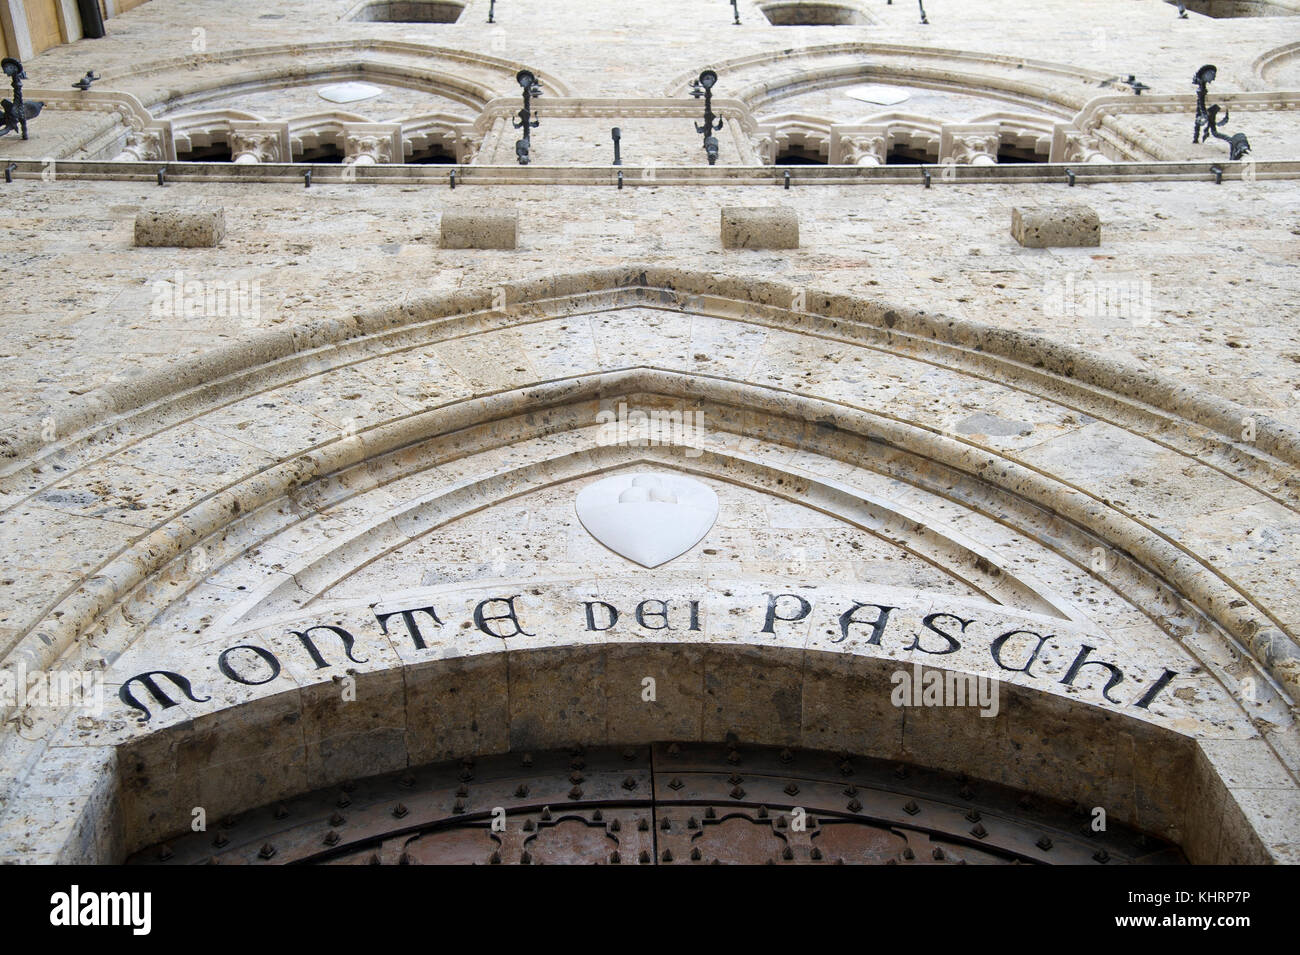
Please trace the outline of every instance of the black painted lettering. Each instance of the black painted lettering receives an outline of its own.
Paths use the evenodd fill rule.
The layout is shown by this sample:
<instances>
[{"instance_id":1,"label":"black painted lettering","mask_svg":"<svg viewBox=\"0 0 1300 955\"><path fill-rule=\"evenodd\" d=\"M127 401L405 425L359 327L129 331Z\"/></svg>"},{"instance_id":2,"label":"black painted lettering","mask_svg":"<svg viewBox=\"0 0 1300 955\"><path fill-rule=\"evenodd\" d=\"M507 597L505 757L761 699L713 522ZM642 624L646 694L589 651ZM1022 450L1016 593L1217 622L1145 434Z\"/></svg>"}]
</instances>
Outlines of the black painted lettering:
<instances>
[{"instance_id":1,"label":"black painted lettering","mask_svg":"<svg viewBox=\"0 0 1300 955\"><path fill-rule=\"evenodd\" d=\"M1060 684L1073 686L1073 681L1084 666L1095 666L1103 668L1110 674L1110 678L1102 691L1103 697L1110 702L1115 703L1121 702L1110 697L1109 691L1125 679L1121 670L1113 664L1086 659L1095 648L1084 644Z\"/></svg>"},{"instance_id":2,"label":"black painted lettering","mask_svg":"<svg viewBox=\"0 0 1300 955\"><path fill-rule=\"evenodd\" d=\"M142 723L151 719L150 709L137 700L131 687L133 682L138 681L150 694L155 702L164 710L179 705L158 684L154 677L167 677L190 701L199 703L208 701L212 698L199 698L194 695L190 682L186 677L171 671L154 670L135 675L124 682L119 689L119 698L127 705L140 711L143 715L137 719Z\"/></svg>"},{"instance_id":3,"label":"black painted lettering","mask_svg":"<svg viewBox=\"0 0 1300 955\"><path fill-rule=\"evenodd\" d=\"M1165 669L1162 675L1142 697L1134 705L1140 708L1149 708L1150 705L1161 691L1177 674L1173 671Z\"/></svg>"},{"instance_id":4,"label":"black painted lettering","mask_svg":"<svg viewBox=\"0 0 1300 955\"><path fill-rule=\"evenodd\" d=\"M849 634L849 627L855 623L871 626L872 634L866 643L874 645L880 645L883 634L888 622L890 614L896 607L884 605L868 604L857 602L854 606L840 616L839 621L841 637L830 642L836 643L845 641ZM854 616L857 612L866 607L874 607L878 612L876 618L870 621L864 620L855 620Z\"/></svg>"},{"instance_id":5,"label":"black painted lettering","mask_svg":"<svg viewBox=\"0 0 1300 955\"><path fill-rule=\"evenodd\" d=\"M443 623L433 607L422 607L375 615L384 635L388 635L387 620L396 615L400 615L413 642L415 649L427 649L423 634L414 615L420 613L427 614L436 626L442 627Z\"/></svg>"},{"instance_id":6,"label":"black painted lettering","mask_svg":"<svg viewBox=\"0 0 1300 955\"><path fill-rule=\"evenodd\" d=\"M1054 635L1043 636L1031 631L1017 629L1006 632L994 640L990 646L991 655L1000 668L1004 670L1022 672L1029 676L1034 676L1030 670L1042 648L1048 640L1054 639ZM1002 650L1008 640L1018 635L1026 635L1037 639L1037 643L1023 666L1009 666L1002 659Z\"/></svg>"},{"instance_id":7,"label":"black painted lettering","mask_svg":"<svg viewBox=\"0 0 1300 955\"><path fill-rule=\"evenodd\" d=\"M223 675L235 682L250 686L262 685L270 682L277 678L281 671L281 666L277 658L269 651L261 647L253 645L241 645L229 648L221 653L218 659L218 666ZM270 675L260 680L249 679L239 674L230 663L229 656L237 650L247 650L257 655L270 668Z\"/></svg>"},{"instance_id":8,"label":"black painted lettering","mask_svg":"<svg viewBox=\"0 0 1300 955\"><path fill-rule=\"evenodd\" d=\"M619 612L615 606L603 601L584 601L585 611L588 631L607 631L616 625L619 618ZM596 618L596 607L602 608L607 622L602 626L598 626Z\"/></svg>"},{"instance_id":9,"label":"black painted lettering","mask_svg":"<svg viewBox=\"0 0 1300 955\"><path fill-rule=\"evenodd\" d=\"M811 611L811 603L801 596L790 594L782 594L778 595L769 593L765 623L761 632L774 633L775 621L796 622L805 619ZM785 597L798 602L799 610L795 616L782 616L778 614L778 602Z\"/></svg>"},{"instance_id":10,"label":"black painted lettering","mask_svg":"<svg viewBox=\"0 0 1300 955\"><path fill-rule=\"evenodd\" d=\"M666 601L655 599L647 599L639 603L636 608L635 614L638 625L648 630L659 630L672 629L668 620L668 605ZM646 622L646 616L662 620L662 625L652 626ZM656 610L646 610L649 604L658 604L660 609Z\"/></svg>"},{"instance_id":11,"label":"black painted lettering","mask_svg":"<svg viewBox=\"0 0 1300 955\"><path fill-rule=\"evenodd\" d=\"M298 638L311 657L317 669L325 668L331 665L323 657L311 636L314 631L323 630L333 633L341 640L344 646L346 655L349 660L356 663L366 663L367 659L358 659L353 654L355 639L348 631L341 627L332 625L316 625L308 628L301 632L292 630L288 631Z\"/></svg>"},{"instance_id":12,"label":"black painted lettering","mask_svg":"<svg viewBox=\"0 0 1300 955\"><path fill-rule=\"evenodd\" d=\"M947 648L939 650L929 650L921 646L922 634L917 634L914 638L913 644L906 649L913 650L920 650L928 654L937 655L945 655L955 652L961 648L960 642L947 632L938 628L934 622L940 618L946 618L957 621L961 626L961 630L963 634L968 626L975 621L963 619L952 614L940 612L927 615L923 620L924 626L947 641Z\"/></svg>"},{"instance_id":13,"label":"black painted lettering","mask_svg":"<svg viewBox=\"0 0 1300 955\"><path fill-rule=\"evenodd\" d=\"M518 618L514 605L514 601L520 595L513 595L507 598L489 598L479 602L474 611L474 621L479 630L488 635L504 639L522 635L529 636L535 635L524 630ZM513 629L512 632L497 632L489 627L489 624L498 621L509 621ZM485 608L492 604L505 604L506 612L499 614L485 614Z\"/></svg>"}]
</instances>

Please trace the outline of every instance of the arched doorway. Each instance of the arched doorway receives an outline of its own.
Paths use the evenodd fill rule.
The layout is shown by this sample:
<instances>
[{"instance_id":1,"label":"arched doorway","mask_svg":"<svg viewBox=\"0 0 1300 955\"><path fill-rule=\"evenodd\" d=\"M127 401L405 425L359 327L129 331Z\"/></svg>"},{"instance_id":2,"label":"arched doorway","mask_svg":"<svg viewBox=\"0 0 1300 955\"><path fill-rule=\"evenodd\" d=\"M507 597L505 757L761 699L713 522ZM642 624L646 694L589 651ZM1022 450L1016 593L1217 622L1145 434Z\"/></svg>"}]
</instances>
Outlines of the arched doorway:
<instances>
[{"instance_id":1,"label":"arched doorway","mask_svg":"<svg viewBox=\"0 0 1300 955\"><path fill-rule=\"evenodd\" d=\"M1274 712L1294 679L1282 656L1230 657L1230 639L1261 640L1272 631L1247 616L1243 595L1187 557L1199 548L1213 565L1213 529L1150 526L1137 509L1157 475L1194 464L1201 484L1248 503L1273 479L1287 450L1262 420L1256 457L1243 459L1231 436L1233 413L1126 378L1102 360L906 309L689 273L650 269L591 273L507 290L504 312L489 294L449 298L347 330L309 356L274 349L265 363L243 356L161 414L122 414L74 479L90 485L118 454L202 479L144 539L129 532L75 594L33 616L13 658L44 667L103 669L108 710L98 721L28 713L27 739L58 739L16 797L38 807L46 776L67 785L58 756L79 746L77 813L31 814L22 837L60 859L119 861L188 829L196 807L215 821L347 782L449 759L670 740L707 744L735 731L746 744L839 751L977 777L1090 807L1179 844L1193 862L1266 859L1270 798L1290 780L1250 718ZM725 505L714 537L658 569L623 565L577 524L573 500L589 481L648 467L713 485ZM919 663L999 681L1006 701L994 720L957 708L906 711L890 705L891 673ZM1123 448L1121 475L1102 470L1086 448ZM1240 786L1228 770L1245 759L1268 786ZM814 377L827 362L851 371L843 389ZM659 678L659 708L641 704L640 680ZM518 357L503 391L498 360L510 348ZM39 453L69 455L94 430ZM960 405L977 388L997 415ZM359 702L343 705L338 689L352 677ZM1153 425L1150 400L1181 426ZM1277 583L1264 580L1252 596L1267 604ZM643 434L641 419L680 426ZM935 398L952 399L937 430Z\"/></svg>"},{"instance_id":2,"label":"arched doorway","mask_svg":"<svg viewBox=\"0 0 1300 955\"><path fill-rule=\"evenodd\" d=\"M225 819L207 831L144 849L129 860L134 864L854 864L878 865L1051 864L1182 864L1182 851L1162 839L1098 819L1086 806L1067 805L1007 787L942 772L843 753L746 745L734 739L721 744L659 743L648 746L577 748L464 759L347 782Z\"/></svg>"}]
</instances>

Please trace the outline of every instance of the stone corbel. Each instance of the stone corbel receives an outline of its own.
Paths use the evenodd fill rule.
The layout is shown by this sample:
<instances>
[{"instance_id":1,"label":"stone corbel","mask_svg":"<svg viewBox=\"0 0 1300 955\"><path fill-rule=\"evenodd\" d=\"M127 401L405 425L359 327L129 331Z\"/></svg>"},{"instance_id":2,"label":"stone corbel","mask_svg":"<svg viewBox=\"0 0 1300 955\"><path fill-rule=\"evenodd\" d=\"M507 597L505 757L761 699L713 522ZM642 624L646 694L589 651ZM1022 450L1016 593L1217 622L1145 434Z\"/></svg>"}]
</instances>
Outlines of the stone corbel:
<instances>
[{"instance_id":1,"label":"stone corbel","mask_svg":"<svg viewBox=\"0 0 1300 955\"><path fill-rule=\"evenodd\" d=\"M404 149L400 124L347 122L342 124L344 147L344 163L358 165L366 165L400 163L404 160Z\"/></svg>"},{"instance_id":2,"label":"stone corbel","mask_svg":"<svg viewBox=\"0 0 1300 955\"><path fill-rule=\"evenodd\" d=\"M233 161L238 164L287 163L292 161L292 153L288 123L273 123L257 121L231 120L230 125L230 147Z\"/></svg>"},{"instance_id":3,"label":"stone corbel","mask_svg":"<svg viewBox=\"0 0 1300 955\"><path fill-rule=\"evenodd\" d=\"M996 165L1001 139L1000 127L996 124L945 124L941 131L939 154L941 163L954 163L960 165Z\"/></svg>"},{"instance_id":4,"label":"stone corbel","mask_svg":"<svg viewBox=\"0 0 1300 955\"><path fill-rule=\"evenodd\" d=\"M1054 129L1049 161L1053 163L1105 163L1111 161L1099 150L1099 145L1095 137L1083 133L1075 126L1068 124L1057 124Z\"/></svg>"},{"instance_id":5,"label":"stone corbel","mask_svg":"<svg viewBox=\"0 0 1300 955\"><path fill-rule=\"evenodd\" d=\"M790 138L788 132L783 132L779 131L773 136L771 147L772 162L775 163L777 157L786 151L790 146Z\"/></svg>"},{"instance_id":6,"label":"stone corbel","mask_svg":"<svg viewBox=\"0 0 1300 955\"><path fill-rule=\"evenodd\" d=\"M473 124L467 124L453 127L453 140L458 164L466 165L473 163L477 157L482 145L482 139L476 132Z\"/></svg>"},{"instance_id":7,"label":"stone corbel","mask_svg":"<svg viewBox=\"0 0 1300 955\"><path fill-rule=\"evenodd\" d=\"M758 163L764 165L774 165L777 152L777 127L769 125L761 125L756 127L750 138L751 147Z\"/></svg>"},{"instance_id":8,"label":"stone corbel","mask_svg":"<svg viewBox=\"0 0 1300 955\"><path fill-rule=\"evenodd\" d=\"M159 121L141 122L137 117L125 114L122 122L127 128L123 148L113 159L120 161L175 161L177 157L172 125L169 121Z\"/></svg>"},{"instance_id":9,"label":"stone corbel","mask_svg":"<svg viewBox=\"0 0 1300 955\"><path fill-rule=\"evenodd\" d=\"M867 126L832 126L828 161L833 165L881 166L885 164L889 145L889 127L885 125Z\"/></svg>"},{"instance_id":10,"label":"stone corbel","mask_svg":"<svg viewBox=\"0 0 1300 955\"><path fill-rule=\"evenodd\" d=\"M151 130L145 131L131 130L127 135L123 149L115 159L123 161L166 161L170 158L167 153L162 130Z\"/></svg>"}]
</instances>

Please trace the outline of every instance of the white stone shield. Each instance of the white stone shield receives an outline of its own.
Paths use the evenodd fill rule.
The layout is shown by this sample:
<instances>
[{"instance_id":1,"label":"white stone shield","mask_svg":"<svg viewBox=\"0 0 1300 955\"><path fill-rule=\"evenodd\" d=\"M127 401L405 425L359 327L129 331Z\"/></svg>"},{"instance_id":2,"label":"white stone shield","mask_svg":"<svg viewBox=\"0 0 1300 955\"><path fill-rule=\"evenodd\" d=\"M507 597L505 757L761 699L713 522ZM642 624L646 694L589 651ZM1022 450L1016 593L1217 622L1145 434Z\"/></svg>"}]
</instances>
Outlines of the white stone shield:
<instances>
[{"instance_id":1,"label":"white stone shield","mask_svg":"<svg viewBox=\"0 0 1300 955\"><path fill-rule=\"evenodd\" d=\"M656 567L683 554L702 540L716 521L719 510L718 497L711 489L697 480L669 473L617 474L582 488L575 501L577 515L585 529L598 541L616 553L648 568Z\"/></svg>"},{"instance_id":2,"label":"white stone shield","mask_svg":"<svg viewBox=\"0 0 1300 955\"><path fill-rule=\"evenodd\" d=\"M318 95L328 101L341 104L361 101L381 95L383 90L372 85L359 82L345 82L322 87L318 91Z\"/></svg>"}]
</instances>

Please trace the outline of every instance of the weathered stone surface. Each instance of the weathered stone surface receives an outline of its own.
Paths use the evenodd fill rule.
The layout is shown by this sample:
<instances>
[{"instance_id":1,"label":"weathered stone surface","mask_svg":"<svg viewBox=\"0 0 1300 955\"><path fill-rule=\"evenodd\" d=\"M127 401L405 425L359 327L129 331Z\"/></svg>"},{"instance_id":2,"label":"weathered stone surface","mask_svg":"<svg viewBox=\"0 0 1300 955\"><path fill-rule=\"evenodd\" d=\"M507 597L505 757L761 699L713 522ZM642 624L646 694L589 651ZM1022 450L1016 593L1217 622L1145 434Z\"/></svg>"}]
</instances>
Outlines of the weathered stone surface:
<instances>
[{"instance_id":1,"label":"weathered stone surface","mask_svg":"<svg viewBox=\"0 0 1300 955\"><path fill-rule=\"evenodd\" d=\"M1100 221L1096 212L1089 207L1078 204L1013 209L1011 233L1018 243L1028 248L1071 247L1094 247L1100 245Z\"/></svg>"},{"instance_id":2,"label":"weathered stone surface","mask_svg":"<svg viewBox=\"0 0 1300 955\"><path fill-rule=\"evenodd\" d=\"M209 248L219 246L226 233L224 207L206 204L185 205L181 204L147 208L138 213L135 220L135 245L139 247L162 247Z\"/></svg>"},{"instance_id":3,"label":"weathered stone surface","mask_svg":"<svg viewBox=\"0 0 1300 955\"><path fill-rule=\"evenodd\" d=\"M214 817L386 769L512 749L673 739L816 747L960 772L1094 808L1178 840L1192 862L1300 861L1299 579L1300 417L1293 282L1276 265L1300 255L1284 160L1300 145L1299 67L1267 20L1213 25L1222 80L1211 91L1252 139L1254 164L1226 163L1224 141L1190 142L1194 98L1185 47L1150 42L1170 29L1166 4L1092 0L1099 18L1127 23L1106 60L1139 62L1153 96L1100 95L1067 126L1057 107L1096 87L1066 0L917 24L915 4L871 5L874 70L891 75L888 103L862 96L861 53L818 31L748 26L729 35L715 106L728 117L714 168L695 137L696 0L628 7L637 56L585 29L608 15L597 0L516 5L492 28L467 19L450 34L339 23L356 0L285 5L282 19L261 19L264 0L225 0L203 26L258 52L257 73L295 82L253 87L229 44L195 60L179 0L153 0L94 46L105 83L73 91L84 43L52 48L26 63L45 106L28 142L5 136L25 256L11 264L0 455L0 671L103 673L103 712L1 701L0 861L120 862L127 849L189 829L195 806ZM718 522L696 546L653 570L625 561L586 532L574 511L577 492L602 477L650 468L688 473L719 495ZM1098 214L1111 247L1008 254L1006 210L1025 220L1078 198ZM137 213L205 202L228 212L232 231L219 249L127 249ZM898 704L894 677L918 664L989 679L999 707ZM238 124L264 165L196 161L154 186L153 165L219 140L218 107L267 117ZM529 167L516 164L517 54L535 49L545 91ZM323 161L329 143L375 166L317 164L313 186L280 167L290 144ZM364 79L383 94L340 109L320 97L322 84ZM718 209L740 209L731 247L770 250L719 255ZM794 168L787 193L778 169L817 152L830 168ZM610 127L621 127L623 190L610 161ZM1052 164L993 165L1003 147ZM908 86L920 61L945 88ZM1201 282L1209 253L1232 281ZM931 189L898 159L934 168ZM1250 300L1249 329L1223 324ZM1053 219L1032 240L1061 245ZM401 127L382 150L373 125Z\"/></svg>"},{"instance_id":4,"label":"weathered stone surface","mask_svg":"<svg viewBox=\"0 0 1300 955\"><path fill-rule=\"evenodd\" d=\"M441 243L443 248L456 249L516 249L518 214L516 209L484 207L455 209L451 208L443 210L441 226Z\"/></svg>"},{"instance_id":5,"label":"weathered stone surface","mask_svg":"<svg viewBox=\"0 0 1300 955\"><path fill-rule=\"evenodd\" d=\"M799 247L799 220L794 210L786 206L769 207L724 207L721 211L721 233L723 248L770 249L793 249Z\"/></svg>"}]
</instances>

